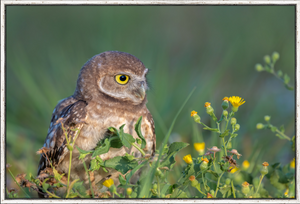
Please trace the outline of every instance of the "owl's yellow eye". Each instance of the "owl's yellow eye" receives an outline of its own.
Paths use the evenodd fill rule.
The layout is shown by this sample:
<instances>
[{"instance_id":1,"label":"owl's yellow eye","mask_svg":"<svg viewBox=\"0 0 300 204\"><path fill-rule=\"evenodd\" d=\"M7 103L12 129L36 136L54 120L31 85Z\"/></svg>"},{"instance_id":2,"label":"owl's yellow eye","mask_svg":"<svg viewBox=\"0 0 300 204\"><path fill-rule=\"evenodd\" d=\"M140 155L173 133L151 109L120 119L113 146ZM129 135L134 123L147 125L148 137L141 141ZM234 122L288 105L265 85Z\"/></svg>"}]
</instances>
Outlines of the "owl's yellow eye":
<instances>
[{"instance_id":1,"label":"owl's yellow eye","mask_svg":"<svg viewBox=\"0 0 300 204\"><path fill-rule=\"evenodd\" d=\"M116 74L115 79L118 83L123 85L127 84L129 80L129 76L125 75L117 75Z\"/></svg>"}]
</instances>

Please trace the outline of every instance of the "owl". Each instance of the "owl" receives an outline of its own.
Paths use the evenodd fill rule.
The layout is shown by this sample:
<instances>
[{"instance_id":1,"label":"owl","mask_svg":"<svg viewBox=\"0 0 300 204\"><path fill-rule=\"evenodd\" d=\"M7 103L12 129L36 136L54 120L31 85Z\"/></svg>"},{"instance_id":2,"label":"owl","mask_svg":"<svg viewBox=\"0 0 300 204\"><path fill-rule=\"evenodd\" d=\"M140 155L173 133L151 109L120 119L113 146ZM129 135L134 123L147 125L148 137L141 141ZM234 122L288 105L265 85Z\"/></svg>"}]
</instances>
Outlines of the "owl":
<instances>
[{"instance_id":1,"label":"owl","mask_svg":"<svg viewBox=\"0 0 300 204\"><path fill-rule=\"evenodd\" d=\"M66 141L63 129L73 136L79 132L75 145L84 150L93 150L96 146L98 142L109 136L108 126L118 128L124 124L124 132L130 134L135 138L139 138L134 130L134 126L139 117L142 116L141 131L146 140L146 146L144 150L146 154L154 155L156 143L156 139L154 123L152 116L146 106L147 101L146 92L148 88L146 77L148 70L141 61L132 55L124 52L112 51L108 51L96 55L86 62L80 71L77 81L77 85L73 95L62 100L57 104L53 112L51 121L45 141L44 146L49 151L41 156L38 168L38 175L48 167L51 167L50 160L58 172L66 175L68 174L70 154L66 145ZM78 159L79 155L78 149L74 148L71 163L71 169L70 180L80 179L84 183L87 187L89 183L82 161ZM141 157L141 153L135 148L121 147L123 148L110 148L109 152L99 156L103 161L117 156L124 156L126 153L133 154L137 157ZM106 173L101 169L94 172L94 183L101 184L106 178L112 178L117 185L119 172L113 169L109 169ZM90 165L91 155L88 155L85 159L85 164ZM77 129L81 131L71 131L71 129ZM60 121L63 121L63 127Z\"/></svg>"}]
</instances>

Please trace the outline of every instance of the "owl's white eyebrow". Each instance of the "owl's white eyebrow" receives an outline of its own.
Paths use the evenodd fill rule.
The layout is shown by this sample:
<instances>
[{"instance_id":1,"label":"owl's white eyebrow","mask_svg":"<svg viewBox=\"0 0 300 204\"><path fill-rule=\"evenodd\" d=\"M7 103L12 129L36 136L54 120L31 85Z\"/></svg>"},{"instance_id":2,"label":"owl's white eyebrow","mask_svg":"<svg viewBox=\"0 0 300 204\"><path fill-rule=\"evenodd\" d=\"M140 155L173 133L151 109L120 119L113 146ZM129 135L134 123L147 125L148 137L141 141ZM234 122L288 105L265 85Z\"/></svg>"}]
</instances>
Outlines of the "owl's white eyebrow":
<instances>
[{"instance_id":1,"label":"owl's white eyebrow","mask_svg":"<svg viewBox=\"0 0 300 204\"><path fill-rule=\"evenodd\" d=\"M144 71L144 75L146 75L148 72L149 71L147 67Z\"/></svg>"}]
</instances>

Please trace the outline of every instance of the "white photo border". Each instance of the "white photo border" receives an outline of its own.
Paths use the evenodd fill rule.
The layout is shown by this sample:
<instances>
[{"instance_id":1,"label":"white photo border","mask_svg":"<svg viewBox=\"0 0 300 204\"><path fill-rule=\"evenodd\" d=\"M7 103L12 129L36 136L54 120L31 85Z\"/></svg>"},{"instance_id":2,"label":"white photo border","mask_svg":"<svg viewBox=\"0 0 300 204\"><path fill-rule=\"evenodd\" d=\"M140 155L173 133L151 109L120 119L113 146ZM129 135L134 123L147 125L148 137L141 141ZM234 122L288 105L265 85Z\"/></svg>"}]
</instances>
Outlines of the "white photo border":
<instances>
[{"instance_id":1,"label":"white photo border","mask_svg":"<svg viewBox=\"0 0 300 204\"><path fill-rule=\"evenodd\" d=\"M1 191L0 195L1 199L1 203L75 203L105 203L109 202L120 203L189 203L205 203L209 202L214 203L300 203L300 199L299 188L296 186L295 199L212 199L208 200L204 199L127 199L48 199L5 199L5 177L6 173L5 154L6 150L5 143L5 137L6 133L5 126L5 114L6 96L5 89L6 71L5 66L6 64L5 59L6 55L5 50L5 31L6 27L5 23L6 15L5 10L7 5L213 5L290 5L296 5L296 31L295 35L296 39L296 46L295 44L296 52L296 88L295 86L296 94L296 163L296 184L300 184L299 176L300 164L298 161L299 157L299 149L300 143L299 138L300 132L298 127L300 126L299 121L299 108L300 104L299 91L300 82L299 78L300 74L300 53L299 55L300 47L300 0L280 1L233 1L229 0L219 1L203 1L193 0L185 1L167 0L165 1L161 0L155 1L123 0L107 0L109 1L89 0L85 1L79 0L71 0L35 1L34 0L30 1L17 0L13 1L1 0L1 78L1 141L0 139L1 147L1 172L0 177L1 187Z\"/></svg>"}]
</instances>

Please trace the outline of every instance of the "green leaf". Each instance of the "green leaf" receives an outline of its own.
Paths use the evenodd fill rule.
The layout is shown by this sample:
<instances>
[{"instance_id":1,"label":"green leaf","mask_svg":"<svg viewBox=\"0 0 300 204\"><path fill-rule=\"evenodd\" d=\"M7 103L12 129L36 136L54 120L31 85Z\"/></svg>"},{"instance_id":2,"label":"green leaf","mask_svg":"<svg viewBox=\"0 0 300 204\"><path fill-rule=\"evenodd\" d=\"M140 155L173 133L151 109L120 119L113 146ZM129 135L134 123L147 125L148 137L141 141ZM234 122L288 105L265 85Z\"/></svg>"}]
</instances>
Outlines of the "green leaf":
<instances>
[{"instance_id":1,"label":"green leaf","mask_svg":"<svg viewBox=\"0 0 300 204\"><path fill-rule=\"evenodd\" d=\"M102 144L100 146L96 147L92 155L92 157L95 157L99 155L104 154L108 152L111 145L109 140L107 137Z\"/></svg>"},{"instance_id":2,"label":"green leaf","mask_svg":"<svg viewBox=\"0 0 300 204\"><path fill-rule=\"evenodd\" d=\"M125 125L125 124L123 125L119 128L120 132L119 130L119 135L120 139L124 146L128 147L129 148L131 147L132 143L136 142L135 141L135 139L130 134L124 133L123 129Z\"/></svg>"},{"instance_id":3,"label":"green leaf","mask_svg":"<svg viewBox=\"0 0 300 204\"><path fill-rule=\"evenodd\" d=\"M229 132L229 129L225 130L222 134L221 133L219 137L224 138L222 137L228 136Z\"/></svg>"},{"instance_id":4,"label":"green leaf","mask_svg":"<svg viewBox=\"0 0 300 204\"><path fill-rule=\"evenodd\" d=\"M146 141L143 135L142 134L141 130L142 116L137 120L137 121L135 125L135 130L138 136L142 141L141 145L141 149L144 149L146 145Z\"/></svg>"},{"instance_id":5,"label":"green leaf","mask_svg":"<svg viewBox=\"0 0 300 204\"><path fill-rule=\"evenodd\" d=\"M123 175L122 177L119 173L119 181L121 185L126 185L126 181L123 177Z\"/></svg>"},{"instance_id":6,"label":"green leaf","mask_svg":"<svg viewBox=\"0 0 300 204\"><path fill-rule=\"evenodd\" d=\"M52 169L53 167L54 178L59 182L63 176L65 174L59 174L55 168L53 166Z\"/></svg>"},{"instance_id":7,"label":"green leaf","mask_svg":"<svg viewBox=\"0 0 300 204\"><path fill-rule=\"evenodd\" d=\"M89 154L93 152L94 151L88 150L90 151L83 150L77 146L76 147L77 149L80 153L79 160L82 159L83 159Z\"/></svg>"},{"instance_id":8,"label":"green leaf","mask_svg":"<svg viewBox=\"0 0 300 204\"><path fill-rule=\"evenodd\" d=\"M128 184L130 180L130 179L136 171L143 167L148 161L145 161L143 162L134 168L133 167L132 171L125 175L126 181Z\"/></svg>"},{"instance_id":9,"label":"green leaf","mask_svg":"<svg viewBox=\"0 0 300 204\"><path fill-rule=\"evenodd\" d=\"M123 174L125 174L130 170L134 168L138 165L138 162L135 160L131 160L131 161L125 156L116 156L115 158L109 159L105 161L104 162L103 166L110 168L112 168L122 173Z\"/></svg>"},{"instance_id":10,"label":"green leaf","mask_svg":"<svg viewBox=\"0 0 300 204\"><path fill-rule=\"evenodd\" d=\"M118 130L114 127L109 127L108 130L113 133L115 134L113 135L119 136ZM123 127L125 125L124 123Z\"/></svg>"},{"instance_id":11,"label":"green leaf","mask_svg":"<svg viewBox=\"0 0 300 204\"><path fill-rule=\"evenodd\" d=\"M177 188L176 188L171 195L170 198L188 198L186 193L183 191Z\"/></svg>"},{"instance_id":12,"label":"green leaf","mask_svg":"<svg viewBox=\"0 0 300 204\"><path fill-rule=\"evenodd\" d=\"M98 156L95 157L95 158L91 160L90 168L89 171L92 171L99 170L99 169L103 164L103 160Z\"/></svg>"},{"instance_id":13,"label":"green leaf","mask_svg":"<svg viewBox=\"0 0 300 204\"><path fill-rule=\"evenodd\" d=\"M42 187L44 190L46 192L50 186L51 185L45 182L50 179L48 178L47 178L43 181L42 186Z\"/></svg>"},{"instance_id":14,"label":"green leaf","mask_svg":"<svg viewBox=\"0 0 300 204\"><path fill-rule=\"evenodd\" d=\"M276 132L277 128L278 127L272 126L270 128L272 132Z\"/></svg>"},{"instance_id":15,"label":"green leaf","mask_svg":"<svg viewBox=\"0 0 300 204\"><path fill-rule=\"evenodd\" d=\"M113 139L115 140L111 140L110 144L112 148L121 148L123 145L120 139Z\"/></svg>"},{"instance_id":16,"label":"green leaf","mask_svg":"<svg viewBox=\"0 0 300 204\"><path fill-rule=\"evenodd\" d=\"M285 87L289 90L294 90L294 87L290 86L289 84L285 84Z\"/></svg>"},{"instance_id":17,"label":"green leaf","mask_svg":"<svg viewBox=\"0 0 300 204\"><path fill-rule=\"evenodd\" d=\"M83 181L80 182L78 182L74 184L73 189L75 189L77 195L80 196L87 198L91 197L86 194L86 189L83 184Z\"/></svg>"},{"instance_id":18,"label":"green leaf","mask_svg":"<svg viewBox=\"0 0 300 204\"><path fill-rule=\"evenodd\" d=\"M224 195L225 194L230 190L231 190L231 186L225 186L227 187L223 187L219 188L221 193Z\"/></svg>"},{"instance_id":19,"label":"green leaf","mask_svg":"<svg viewBox=\"0 0 300 204\"><path fill-rule=\"evenodd\" d=\"M214 132L218 132L220 130L216 128L203 127L205 128L202 129L207 130L209 130Z\"/></svg>"},{"instance_id":20,"label":"green leaf","mask_svg":"<svg viewBox=\"0 0 300 204\"><path fill-rule=\"evenodd\" d=\"M180 151L182 149L189 145L188 143L179 142L176 142L172 143L169 147L169 151L168 149L167 157L158 165L161 167L165 167L165 166L169 168L170 169L172 168L175 163L175 157L176 153Z\"/></svg>"},{"instance_id":21,"label":"green leaf","mask_svg":"<svg viewBox=\"0 0 300 204\"><path fill-rule=\"evenodd\" d=\"M286 139L286 138L279 134L274 134L281 139Z\"/></svg>"},{"instance_id":22,"label":"green leaf","mask_svg":"<svg viewBox=\"0 0 300 204\"><path fill-rule=\"evenodd\" d=\"M238 134L236 133L232 134L230 134L232 138L234 138L238 136Z\"/></svg>"},{"instance_id":23,"label":"green leaf","mask_svg":"<svg viewBox=\"0 0 300 204\"><path fill-rule=\"evenodd\" d=\"M295 136L293 136L292 139L292 150L295 151Z\"/></svg>"},{"instance_id":24,"label":"green leaf","mask_svg":"<svg viewBox=\"0 0 300 204\"><path fill-rule=\"evenodd\" d=\"M284 125L281 125L279 129L283 134L285 131Z\"/></svg>"},{"instance_id":25,"label":"green leaf","mask_svg":"<svg viewBox=\"0 0 300 204\"><path fill-rule=\"evenodd\" d=\"M211 170L207 170L206 172L211 174L215 176L217 179L219 176L217 172L216 174L216 172Z\"/></svg>"},{"instance_id":26,"label":"green leaf","mask_svg":"<svg viewBox=\"0 0 300 204\"><path fill-rule=\"evenodd\" d=\"M283 79L285 84L288 84L290 80L290 77L286 74L285 73Z\"/></svg>"}]
</instances>

